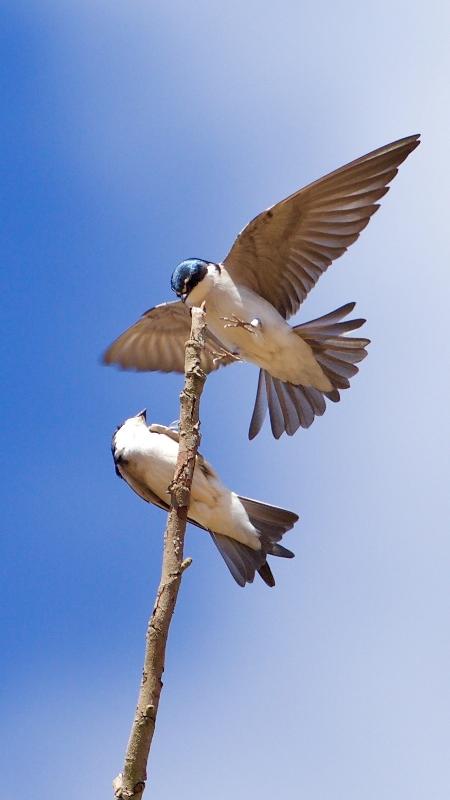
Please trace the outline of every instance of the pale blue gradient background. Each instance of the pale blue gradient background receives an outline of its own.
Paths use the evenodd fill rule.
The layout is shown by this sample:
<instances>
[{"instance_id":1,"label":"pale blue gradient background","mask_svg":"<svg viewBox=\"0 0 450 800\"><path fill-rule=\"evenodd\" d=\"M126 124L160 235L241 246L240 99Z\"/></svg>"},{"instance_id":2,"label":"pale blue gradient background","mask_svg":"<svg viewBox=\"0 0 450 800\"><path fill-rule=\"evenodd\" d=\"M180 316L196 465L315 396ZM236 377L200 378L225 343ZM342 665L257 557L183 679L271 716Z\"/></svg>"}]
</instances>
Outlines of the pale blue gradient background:
<instances>
[{"instance_id":1,"label":"pale blue gradient background","mask_svg":"<svg viewBox=\"0 0 450 800\"><path fill-rule=\"evenodd\" d=\"M140 674L146 621L159 575L163 514L142 504L114 475L108 445L115 423L146 405L153 420L169 422L177 416L180 376L133 375L98 366L103 348L146 308L169 297L169 276L177 261L192 255L220 260L246 220L310 180L393 139L421 130L424 142L402 168L378 215L345 257L332 267L305 304L304 320L356 299L373 345L350 391L306 432L275 442L267 431L250 445L246 439L257 369L237 366L210 378L203 400L203 449L237 490L298 510L303 518L286 543L297 552L295 562L276 562L277 589L270 591L259 581L242 591L235 585L211 543L196 530L188 531L187 551L195 560L185 578L170 643L164 690L150 770L149 797L341 800L447 800L450 792L450 607L447 485L449 392L448 323L448 17L442 3L276 2L28 2L2 3L2 226L2 582L2 788L9 798L111 797L111 780L121 767Z\"/></svg>"}]
</instances>

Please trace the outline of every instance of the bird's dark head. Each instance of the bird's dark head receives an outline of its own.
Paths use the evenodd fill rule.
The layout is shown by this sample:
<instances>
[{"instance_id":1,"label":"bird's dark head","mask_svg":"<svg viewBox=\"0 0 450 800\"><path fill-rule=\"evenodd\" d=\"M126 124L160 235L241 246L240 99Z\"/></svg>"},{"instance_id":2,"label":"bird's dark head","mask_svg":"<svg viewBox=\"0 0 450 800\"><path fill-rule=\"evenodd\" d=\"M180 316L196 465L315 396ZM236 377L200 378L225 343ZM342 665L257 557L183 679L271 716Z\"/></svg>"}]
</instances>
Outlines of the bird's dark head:
<instances>
[{"instance_id":1,"label":"bird's dark head","mask_svg":"<svg viewBox=\"0 0 450 800\"><path fill-rule=\"evenodd\" d=\"M190 258L180 263L173 272L171 279L171 288L184 303L192 290L207 276L210 263L200 259Z\"/></svg>"},{"instance_id":2,"label":"bird's dark head","mask_svg":"<svg viewBox=\"0 0 450 800\"><path fill-rule=\"evenodd\" d=\"M126 466L128 463L125 453L129 444L133 440L136 430L140 430L142 423L147 428L146 409L144 409L134 416L125 420L116 427L112 439L111 449L115 466L115 471L118 477L124 478L119 468L121 466Z\"/></svg>"}]
</instances>

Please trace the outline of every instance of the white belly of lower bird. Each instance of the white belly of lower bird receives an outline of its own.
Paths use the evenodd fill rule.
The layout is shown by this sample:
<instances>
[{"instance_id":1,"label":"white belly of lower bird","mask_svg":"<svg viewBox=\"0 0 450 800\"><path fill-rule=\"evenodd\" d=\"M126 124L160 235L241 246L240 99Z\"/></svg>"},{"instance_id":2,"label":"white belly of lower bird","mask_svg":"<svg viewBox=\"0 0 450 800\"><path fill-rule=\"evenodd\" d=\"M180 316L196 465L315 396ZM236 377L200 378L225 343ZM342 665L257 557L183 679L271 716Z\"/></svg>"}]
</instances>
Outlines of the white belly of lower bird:
<instances>
[{"instance_id":1,"label":"white belly of lower bird","mask_svg":"<svg viewBox=\"0 0 450 800\"><path fill-rule=\"evenodd\" d=\"M254 549L260 549L259 538L244 509L237 496L223 485L215 476L205 476L197 464L194 473L189 511L189 516L207 529L230 537ZM163 434L149 432L143 443L141 439L135 445L122 453L128 462L128 471L139 481L145 484L166 503L171 502L168 489L173 477L178 449L178 443Z\"/></svg>"}]
</instances>

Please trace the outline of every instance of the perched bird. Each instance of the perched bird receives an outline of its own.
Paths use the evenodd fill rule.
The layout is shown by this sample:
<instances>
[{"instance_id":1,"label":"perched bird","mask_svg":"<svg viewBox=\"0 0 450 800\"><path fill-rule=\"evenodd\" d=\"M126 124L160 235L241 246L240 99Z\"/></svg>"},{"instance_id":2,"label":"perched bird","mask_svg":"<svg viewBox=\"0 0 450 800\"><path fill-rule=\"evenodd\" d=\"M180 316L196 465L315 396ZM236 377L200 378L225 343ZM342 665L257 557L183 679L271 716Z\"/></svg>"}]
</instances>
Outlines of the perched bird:
<instances>
[{"instance_id":1,"label":"perched bird","mask_svg":"<svg viewBox=\"0 0 450 800\"><path fill-rule=\"evenodd\" d=\"M208 372L237 360L252 362L260 367L257 395L249 432L250 440L260 431L268 406L273 434L278 439L284 431L293 436L299 426L306 428L326 410L325 398L337 403L340 390L350 387L349 379L359 371L356 364L367 355L368 339L346 337L347 333L360 327L365 319L346 319L356 304L349 303L315 320L291 327L286 321L295 312L333 260L341 256L357 238L379 206L377 202L386 192L400 165L419 144L419 135L414 135L389 144L362 157L310 184L257 216L239 234L222 264L198 259L188 259L179 264L172 275L172 288L182 301L162 304L149 310L111 345L104 355L104 362L135 370L184 371L184 344L189 335L190 321L187 307L206 303L208 333L202 366Z\"/></svg>"},{"instance_id":2,"label":"perched bird","mask_svg":"<svg viewBox=\"0 0 450 800\"><path fill-rule=\"evenodd\" d=\"M297 521L299 517L295 513L238 495L228 489L221 481L216 470L198 453L194 472L188 516L189 521L208 532L219 550L234 578L240 586L253 581L256 570L268 586L274 586L275 582L267 560L268 555L291 558L295 555L279 543L283 536ZM126 421L116 429L112 439L112 451L116 472L143 499L165 510L169 508L169 497L168 488L173 477L177 458L179 437L177 431L159 424L147 425L145 410Z\"/></svg>"}]
</instances>

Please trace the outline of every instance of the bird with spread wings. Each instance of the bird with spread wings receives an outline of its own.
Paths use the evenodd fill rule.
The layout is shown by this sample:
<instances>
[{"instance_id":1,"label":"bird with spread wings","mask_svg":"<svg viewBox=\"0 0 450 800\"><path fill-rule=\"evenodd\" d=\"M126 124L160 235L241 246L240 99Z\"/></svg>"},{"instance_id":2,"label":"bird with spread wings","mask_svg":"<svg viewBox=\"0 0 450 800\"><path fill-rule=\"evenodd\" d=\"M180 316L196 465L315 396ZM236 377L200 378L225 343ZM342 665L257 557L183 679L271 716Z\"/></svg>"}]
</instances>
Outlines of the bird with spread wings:
<instances>
[{"instance_id":1,"label":"bird with spread wings","mask_svg":"<svg viewBox=\"0 0 450 800\"><path fill-rule=\"evenodd\" d=\"M257 394L248 437L253 438L261 429L268 407L273 435L278 438L285 432L292 436L299 427L308 428L316 417L325 413L326 399L336 402L340 400L340 391L350 386L350 380L358 371L357 365L367 354L368 339L346 335L362 326L364 319L347 319L355 304L350 302L317 319L292 327L288 323L325 270L354 243L379 207L378 201L386 194L399 166L419 144L419 135L413 135L384 146L340 168L303 188L255 217L239 234L224 261L218 264L200 259L189 259L178 265L172 276L172 287L182 301L162 303L144 313L140 319L113 342L104 355L104 364L118 364L122 369L145 371L184 372L184 345L190 330L189 307L206 302L208 328L201 366L207 373L237 360L255 363L260 367Z\"/></svg>"}]
</instances>

